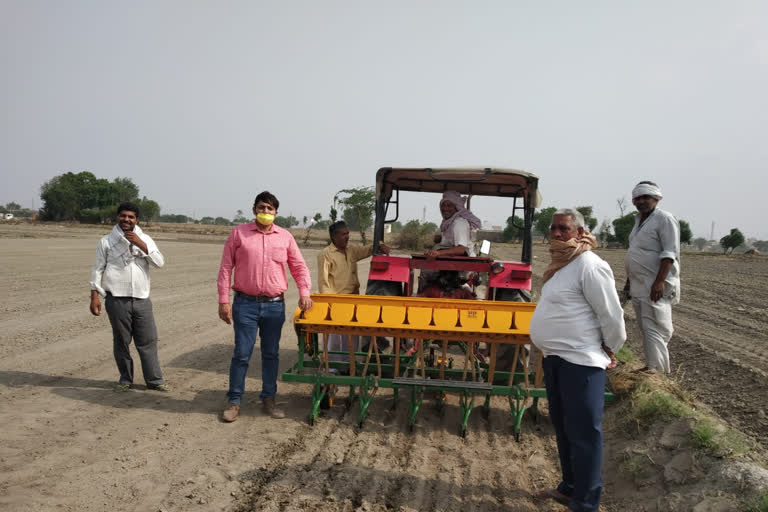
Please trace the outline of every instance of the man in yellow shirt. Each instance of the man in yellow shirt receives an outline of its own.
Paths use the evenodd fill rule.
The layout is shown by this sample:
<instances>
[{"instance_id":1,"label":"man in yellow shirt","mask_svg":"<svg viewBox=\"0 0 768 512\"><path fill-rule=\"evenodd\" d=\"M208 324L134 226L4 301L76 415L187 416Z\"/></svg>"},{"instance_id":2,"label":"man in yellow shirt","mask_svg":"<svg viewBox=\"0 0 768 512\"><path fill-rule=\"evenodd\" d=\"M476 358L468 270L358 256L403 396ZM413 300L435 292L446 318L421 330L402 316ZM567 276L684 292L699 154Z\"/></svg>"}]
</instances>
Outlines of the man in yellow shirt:
<instances>
[{"instance_id":1,"label":"man in yellow shirt","mask_svg":"<svg viewBox=\"0 0 768 512\"><path fill-rule=\"evenodd\" d=\"M360 284L357 271L357 262L372 255L373 246L353 246L349 245L350 230L344 221L337 221L329 226L329 232L332 243L318 254L318 280L320 293L337 294L360 294ZM351 336L335 334L328 334L328 349L336 351L347 351L350 342L357 351L358 336ZM347 360L345 356L338 354L330 355L330 360L341 361ZM381 252L388 255L391 250L381 242L379 246Z\"/></svg>"}]
</instances>

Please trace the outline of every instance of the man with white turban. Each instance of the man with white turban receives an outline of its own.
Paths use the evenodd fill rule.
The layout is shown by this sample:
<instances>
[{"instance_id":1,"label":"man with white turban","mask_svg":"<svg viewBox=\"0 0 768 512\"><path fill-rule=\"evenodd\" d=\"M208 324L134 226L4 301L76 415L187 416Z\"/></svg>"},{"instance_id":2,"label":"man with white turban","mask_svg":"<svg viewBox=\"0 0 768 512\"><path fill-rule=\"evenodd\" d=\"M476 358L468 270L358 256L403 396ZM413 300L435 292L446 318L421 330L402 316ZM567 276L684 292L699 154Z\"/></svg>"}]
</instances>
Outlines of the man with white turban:
<instances>
[{"instance_id":1,"label":"man with white turban","mask_svg":"<svg viewBox=\"0 0 768 512\"><path fill-rule=\"evenodd\" d=\"M642 181L632 190L632 201L638 211L629 239L629 248L625 261L627 280L625 290L631 298L643 338L646 366L641 371L652 373L660 371L668 374L671 370L667 345L673 333L671 306L680 303L680 225L673 215L656 207L663 196L659 186L649 181Z\"/></svg>"},{"instance_id":2,"label":"man with white turban","mask_svg":"<svg viewBox=\"0 0 768 512\"><path fill-rule=\"evenodd\" d=\"M481 227L481 221L465 207L465 199L459 192L453 191L444 192L439 205L443 220L440 227L441 235L441 240L436 247L426 253L427 257L431 259L441 256L474 256L474 250L471 243L472 239L472 229L476 230Z\"/></svg>"},{"instance_id":3,"label":"man with white turban","mask_svg":"<svg viewBox=\"0 0 768 512\"><path fill-rule=\"evenodd\" d=\"M433 248L425 253L425 257L429 260L447 256L475 256L472 240L472 231L481 228L481 221L465 207L465 199L459 192L450 190L443 193L439 206L443 220L441 224L439 240ZM444 290L456 289L461 286L462 277L456 271L422 271L420 278L420 295L430 284L435 285Z\"/></svg>"}]
</instances>

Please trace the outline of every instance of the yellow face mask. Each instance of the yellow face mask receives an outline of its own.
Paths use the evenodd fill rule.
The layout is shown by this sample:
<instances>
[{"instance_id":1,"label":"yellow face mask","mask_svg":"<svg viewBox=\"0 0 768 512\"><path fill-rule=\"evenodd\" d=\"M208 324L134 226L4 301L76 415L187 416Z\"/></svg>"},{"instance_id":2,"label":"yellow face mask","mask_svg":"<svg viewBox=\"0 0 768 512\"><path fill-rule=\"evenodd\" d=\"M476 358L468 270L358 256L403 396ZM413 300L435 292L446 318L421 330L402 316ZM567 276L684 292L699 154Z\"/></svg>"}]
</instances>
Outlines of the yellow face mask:
<instances>
[{"instance_id":1,"label":"yellow face mask","mask_svg":"<svg viewBox=\"0 0 768 512\"><path fill-rule=\"evenodd\" d=\"M268 226L273 224L275 217L274 215L266 213L258 213L256 217L257 223L258 221L261 225Z\"/></svg>"}]
</instances>

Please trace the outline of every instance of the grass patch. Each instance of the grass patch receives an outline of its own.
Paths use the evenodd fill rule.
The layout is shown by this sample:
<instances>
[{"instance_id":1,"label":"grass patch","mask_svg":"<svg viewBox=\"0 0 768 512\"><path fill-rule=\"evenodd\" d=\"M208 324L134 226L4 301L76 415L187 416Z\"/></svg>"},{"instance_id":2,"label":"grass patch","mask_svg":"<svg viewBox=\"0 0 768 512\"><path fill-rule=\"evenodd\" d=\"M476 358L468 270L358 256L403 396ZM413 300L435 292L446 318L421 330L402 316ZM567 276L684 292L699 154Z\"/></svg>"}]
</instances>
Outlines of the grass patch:
<instances>
[{"instance_id":1,"label":"grass patch","mask_svg":"<svg viewBox=\"0 0 768 512\"><path fill-rule=\"evenodd\" d=\"M747 505L745 512L768 512L768 491L750 501Z\"/></svg>"},{"instance_id":2,"label":"grass patch","mask_svg":"<svg viewBox=\"0 0 768 512\"><path fill-rule=\"evenodd\" d=\"M647 424L650 424L657 420L669 420L684 417L693 417L693 410L690 406L674 395L668 392L657 389L653 389L646 385L642 385L632 394L633 408L633 415L637 421Z\"/></svg>"},{"instance_id":3,"label":"grass patch","mask_svg":"<svg viewBox=\"0 0 768 512\"><path fill-rule=\"evenodd\" d=\"M694 445L698 448L719 456L724 456L737 457L745 454L750 451L750 446L742 435L738 432L728 427L718 427L710 418L697 414L691 430L691 434Z\"/></svg>"},{"instance_id":4,"label":"grass patch","mask_svg":"<svg viewBox=\"0 0 768 512\"><path fill-rule=\"evenodd\" d=\"M635 360L635 356L633 352L625 344L616 354L617 359L626 363L630 363Z\"/></svg>"},{"instance_id":5,"label":"grass patch","mask_svg":"<svg viewBox=\"0 0 768 512\"><path fill-rule=\"evenodd\" d=\"M622 464L622 468L624 472L632 476L633 478L638 479L645 471L648 465L648 461L646 456L638 454L625 454L625 459Z\"/></svg>"},{"instance_id":6,"label":"grass patch","mask_svg":"<svg viewBox=\"0 0 768 512\"><path fill-rule=\"evenodd\" d=\"M714 450L717 444L716 439L718 436L718 431L714 424L709 419L701 419L692 426L691 435L695 446L701 449L710 450Z\"/></svg>"}]
</instances>

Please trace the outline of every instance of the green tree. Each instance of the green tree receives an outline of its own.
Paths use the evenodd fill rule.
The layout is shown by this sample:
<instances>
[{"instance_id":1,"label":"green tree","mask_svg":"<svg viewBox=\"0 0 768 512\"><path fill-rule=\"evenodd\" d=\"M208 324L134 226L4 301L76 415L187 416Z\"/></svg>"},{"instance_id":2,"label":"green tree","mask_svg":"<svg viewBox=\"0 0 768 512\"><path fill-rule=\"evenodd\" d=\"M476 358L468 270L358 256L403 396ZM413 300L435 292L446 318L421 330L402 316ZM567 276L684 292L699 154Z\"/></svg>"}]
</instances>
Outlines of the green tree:
<instances>
[{"instance_id":1,"label":"green tree","mask_svg":"<svg viewBox=\"0 0 768 512\"><path fill-rule=\"evenodd\" d=\"M96 207L95 201L92 205L82 203L90 200L89 188L92 192L95 185L96 177L90 172L84 171L77 174L70 172L57 176L46 182L41 187L41 198L43 202L42 213L43 220L61 221L66 220L78 220L82 209Z\"/></svg>"},{"instance_id":2,"label":"green tree","mask_svg":"<svg viewBox=\"0 0 768 512\"><path fill-rule=\"evenodd\" d=\"M284 217L282 216L276 216L274 222L275 224L279 226L287 229L299 224L299 221L293 216Z\"/></svg>"},{"instance_id":3,"label":"green tree","mask_svg":"<svg viewBox=\"0 0 768 512\"><path fill-rule=\"evenodd\" d=\"M136 203L139 207L140 213L140 219L146 222L157 220L157 219L160 214L160 206L156 201L149 199L145 196L141 199L136 201Z\"/></svg>"},{"instance_id":4,"label":"green tree","mask_svg":"<svg viewBox=\"0 0 768 512\"><path fill-rule=\"evenodd\" d=\"M616 241L622 244L626 248L629 244L629 236L634 226L636 212L632 212L628 214L613 220L612 223Z\"/></svg>"},{"instance_id":5,"label":"green tree","mask_svg":"<svg viewBox=\"0 0 768 512\"><path fill-rule=\"evenodd\" d=\"M437 230L437 225L433 223L429 222L423 224L416 220L412 220L404 224L399 234L397 242L400 248L415 250L421 250L432 245L433 241L433 235Z\"/></svg>"},{"instance_id":6,"label":"green tree","mask_svg":"<svg viewBox=\"0 0 768 512\"><path fill-rule=\"evenodd\" d=\"M229 219L222 217L219 216L214 219L214 224L217 225L232 225L232 223Z\"/></svg>"},{"instance_id":7,"label":"green tree","mask_svg":"<svg viewBox=\"0 0 768 512\"><path fill-rule=\"evenodd\" d=\"M597 238L601 245L605 245L607 242L611 241L612 236L611 229L611 224L608 219L604 219L599 228L597 232Z\"/></svg>"},{"instance_id":8,"label":"green tree","mask_svg":"<svg viewBox=\"0 0 768 512\"><path fill-rule=\"evenodd\" d=\"M115 217L117 204L124 201L132 201L139 202L139 189L130 178L117 178L111 182L105 179L97 178L92 172L82 171L77 173L69 172L56 176L41 186L41 197L43 204L41 211L41 220L78 220L86 222L113 222Z\"/></svg>"},{"instance_id":9,"label":"green tree","mask_svg":"<svg viewBox=\"0 0 768 512\"><path fill-rule=\"evenodd\" d=\"M14 202L10 202L5 206L5 210L10 212L14 212L21 209L21 205L17 203Z\"/></svg>"},{"instance_id":10,"label":"green tree","mask_svg":"<svg viewBox=\"0 0 768 512\"><path fill-rule=\"evenodd\" d=\"M240 224L249 223L248 219L244 216L244 212L238 208L232 222L235 224Z\"/></svg>"},{"instance_id":11,"label":"green tree","mask_svg":"<svg viewBox=\"0 0 768 512\"><path fill-rule=\"evenodd\" d=\"M534 224L534 232L541 234L545 240L549 241L550 231L550 227L552 223L552 219L557 208L553 207L549 207L540 210L537 215Z\"/></svg>"},{"instance_id":12,"label":"green tree","mask_svg":"<svg viewBox=\"0 0 768 512\"><path fill-rule=\"evenodd\" d=\"M680 240L681 244L691 244L693 236L692 231L688 222L684 220L679 220L680 234Z\"/></svg>"},{"instance_id":13,"label":"green tree","mask_svg":"<svg viewBox=\"0 0 768 512\"><path fill-rule=\"evenodd\" d=\"M200 223L202 224L213 225L215 220L214 217L209 216L205 216L200 219Z\"/></svg>"},{"instance_id":14,"label":"green tree","mask_svg":"<svg viewBox=\"0 0 768 512\"><path fill-rule=\"evenodd\" d=\"M583 215L585 223L587 225L585 226L588 231L592 232L597 225L598 221L595 217L592 216L593 210L593 206L581 206L576 208L577 211Z\"/></svg>"},{"instance_id":15,"label":"green tree","mask_svg":"<svg viewBox=\"0 0 768 512\"><path fill-rule=\"evenodd\" d=\"M130 178L124 178L118 177L113 180L110 186L112 197L110 202L117 204L121 202L130 201L134 201L139 195L139 188L134 184Z\"/></svg>"},{"instance_id":16,"label":"green tree","mask_svg":"<svg viewBox=\"0 0 768 512\"><path fill-rule=\"evenodd\" d=\"M720 239L720 244L724 250L724 254L728 254L729 249L731 253L737 247L744 243L744 235L736 228L732 228L729 234Z\"/></svg>"},{"instance_id":17,"label":"green tree","mask_svg":"<svg viewBox=\"0 0 768 512\"><path fill-rule=\"evenodd\" d=\"M375 207L375 192L373 187L360 187L340 190L334 198L334 204L338 204L343 210L342 217L351 229L356 229L360 232L363 245L367 245L366 232L372 225L373 221L373 214Z\"/></svg>"},{"instance_id":18,"label":"green tree","mask_svg":"<svg viewBox=\"0 0 768 512\"><path fill-rule=\"evenodd\" d=\"M395 221L391 223L391 232L393 233L397 233L401 232L403 228L403 224L399 221Z\"/></svg>"},{"instance_id":19,"label":"green tree","mask_svg":"<svg viewBox=\"0 0 768 512\"><path fill-rule=\"evenodd\" d=\"M704 248L707 244L707 240L706 239L702 237L698 237L692 241L693 245L700 251L704 249Z\"/></svg>"},{"instance_id":20,"label":"green tree","mask_svg":"<svg viewBox=\"0 0 768 512\"><path fill-rule=\"evenodd\" d=\"M318 221L310 227L313 229L316 230L327 231L331 223L331 221L327 219L323 219Z\"/></svg>"},{"instance_id":21,"label":"green tree","mask_svg":"<svg viewBox=\"0 0 768 512\"><path fill-rule=\"evenodd\" d=\"M157 216L157 220L161 222L176 223L186 223L191 220L188 216L181 214L161 214Z\"/></svg>"},{"instance_id":22,"label":"green tree","mask_svg":"<svg viewBox=\"0 0 768 512\"><path fill-rule=\"evenodd\" d=\"M504 242L508 242L517 241L521 240L523 235L523 228L521 227L523 223L522 219L514 215L507 218L505 227L503 231L502 237Z\"/></svg>"}]
</instances>

